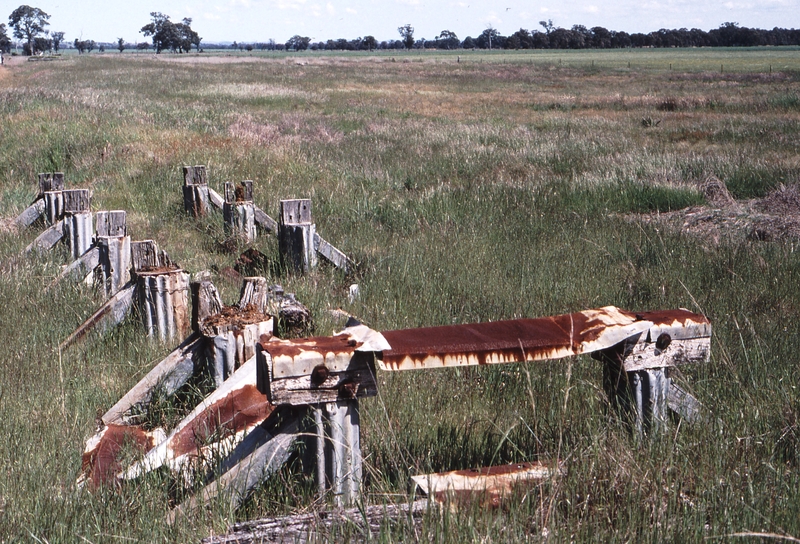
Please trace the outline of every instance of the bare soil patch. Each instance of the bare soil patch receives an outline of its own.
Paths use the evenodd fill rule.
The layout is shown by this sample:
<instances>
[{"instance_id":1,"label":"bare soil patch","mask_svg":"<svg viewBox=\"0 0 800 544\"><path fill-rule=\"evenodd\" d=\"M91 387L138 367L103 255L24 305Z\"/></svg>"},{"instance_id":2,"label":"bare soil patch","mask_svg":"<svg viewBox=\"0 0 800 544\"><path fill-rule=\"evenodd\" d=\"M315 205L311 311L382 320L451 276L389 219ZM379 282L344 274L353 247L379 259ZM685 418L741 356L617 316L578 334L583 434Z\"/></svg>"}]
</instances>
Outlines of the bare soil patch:
<instances>
[{"instance_id":1,"label":"bare soil patch","mask_svg":"<svg viewBox=\"0 0 800 544\"><path fill-rule=\"evenodd\" d=\"M715 245L725 240L729 241L747 239L757 241L774 241L800 238L800 184L781 185L765 197L738 201L731 196L723 182L711 175L703 184L702 190L708 204L704 206L695 206L671 212L646 214L631 214L624 216L628 221L648 224L661 225L704 238Z\"/></svg>"}]
</instances>

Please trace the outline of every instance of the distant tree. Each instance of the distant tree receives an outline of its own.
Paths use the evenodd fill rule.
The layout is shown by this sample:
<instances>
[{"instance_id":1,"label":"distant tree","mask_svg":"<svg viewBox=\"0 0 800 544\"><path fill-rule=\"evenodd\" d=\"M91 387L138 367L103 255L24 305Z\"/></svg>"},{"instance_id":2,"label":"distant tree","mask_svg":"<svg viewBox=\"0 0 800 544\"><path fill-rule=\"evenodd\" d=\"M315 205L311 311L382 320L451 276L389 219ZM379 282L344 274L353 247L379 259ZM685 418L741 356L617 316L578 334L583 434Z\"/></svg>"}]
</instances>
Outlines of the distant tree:
<instances>
[{"instance_id":1,"label":"distant tree","mask_svg":"<svg viewBox=\"0 0 800 544\"><path fill-rule=\"evenodd\" d=\"M61 43L64 43L64 38L65 32L54 32L49 36L51 36L52 46L54 50L57 54L61 48Z\"/></svg>"},{"instance_id":2,"label":"distant tree","mask_svg":"<svg viewBox=\"0 0 800 544\"><path fill-rule=\"evenodd\" d=\"M195 46L198 53L200 50L200 45L202 38L191 27L192 18L184 18L181 23L175 25L177 31L180 37L178 50L182 52L190 52L192 44Z\"/></svg>"},{"instance_id":3,"label":"distant tree","mask_svg":"<svg viewBox=\"0 0 800 544\"><path fill-rule=\"evenodd\" d=\"M378 43L374 36L369 35L364 37L362 41L362 46L369 51L377 49Z\"/></svg>"},{"instance_id":4,"label":"distant tree","mask_svg":"<svg viewBox=\"0 0 800 544\"><path fill-rule=\"evenodd\" d=\"M140 32L147 37L152 36L153 46L157 54L164 50L168 49L172 51L181 53L190 51L192 45L195 45L199 52L201 39L197 33L191 29L192 18L184 18L181 23L173 23L168 16L158 12L150 12L151 19L150 23L141 28Z\"/></svg>"},{"instance_id":5,"label":"distant tree","mask_svg":"<svg viewBox=\"0 0 800 544\"><path fill-rule=\"evenodd\" d=\"M124 38L118 38L117 41L117 48L121 54L125 49L126 47L125 43Z\"/></svg>"},{"instance_id":6,"label":"distant tree","mask_svg":"<svg viewBox=\"0 0 800 544\"><path fill-rule=\"evenodd\" d=\"M136 45L137 50L142 51L146 51L148 48L149 50L150 45L148 42L141 42Z\"/></svg>"},{"instance_id":7,"label":"distant tree","mask_svg":"<svg viewBox=\"0 0 800 544\"><path fill-rule=\"evenodd\" d=\"M35 50L34 43L35 38L44 32L44 27L49 25L49 21L50 15L39 8L32 7L27 5L22 5L13 11L9 17L9 26L14 29L14 36L19 39L24 39L27 43L27 49L30 55Z\"/></svg>"},{"instance_id":8,"label":"distant tree","mask_svg":"<svg viewBox=\"0 0 800 544\"><path fill-rule=\"evenodd\" d=\"M414 28L409 24L403 25L405 26L398 27L398 32L402 38L402 42L406 49L411 49L414 45L415 42L414 37Z\"/></svg>"},{"instance_id":9,"label":"distant tree","mask_svg":"<svg viewBox=\"0 0 800 544\"><path fill-rule=\"evenodd\" d=\"M287 50L302 51L308 49L311 39L308 37L304 37L297 35L295 35L286 42L285 46Z\"/></svg>"},{"instance_id":10,"label":"distant tree","mask_svg":"<svg viewBox=\"0 0 800 544\"><path fill-rule=\"evenodd\" d=\"M0 52L5 53L10 53L12 43L6 32L6 24L0 24Z\"/></svg>"},{"instance_id":11,"label":"distant tree","mask_svg":"<svg viewBox=\"0 0 800 544\"><path fill-rule=\"evenodd\" d=\"M105 44L101 43L99 45L98 51L101 53L105 52Z\"/></svg>"},{"instance_id":12,"label":"distant tree","mask_svg":"<svg viewBox=\"0 0 800 544\"><path fill-rule=\"evenodd\" d=\"M555 28L551 18L546 21L543 20L538 23L545 29L545 31L548 36Z\"/></svg>"},{"instance_id":13,"label":"distant tree","mask_svg":"<svg viewBox=\"0 0 800 544\"><path fill-rule=\"evenodd\" d=\"M490 26L491 27L486 28L476 40L476 46L483 49L501 48L504 46L505 38L501 36L498 30Z\"/></svg>"},{"instance_id":14,"label":"distant tree","mask_svg":"<svg viewBox=\"0 0 800 544\"><path fill-rule=\"evenodd\" d=\"M252 44L248 44L245 46L245 50L249 52L252 52L254 48Z\"/></svg>"},{"instance_id":15,"label":"distant tree","mask_svg":"<svg viewBox=\"0 0 800 544\"><path fill-rule=\"evenodd\" d=\"M464 49L472 49L476 47L475 40L471 36L467 36L461 44Z\"/></svg>"},{"instance_id":16,"label":"distant tree","mask_svg":"<svg viewBox=\"0 0 800 544\"><path fill-rule=\"evenodd\" d=\"M86 46L87 52L90 52L95 49L96 43L94 40L88 40L84 43L86 43Z\"/></svg>"},{"instance_id":17,"label":"distant tree","mask_svg":"<svg viewBox=\"0 0 800 544\"><path fill-rule=\"evenodd\" d=\"M454 32L447 30L443 30L436 38L437 42L437 46L448 50L452 49L456 49L460 46L460 42L457 36Z\"/></svg>"}]
</instances>

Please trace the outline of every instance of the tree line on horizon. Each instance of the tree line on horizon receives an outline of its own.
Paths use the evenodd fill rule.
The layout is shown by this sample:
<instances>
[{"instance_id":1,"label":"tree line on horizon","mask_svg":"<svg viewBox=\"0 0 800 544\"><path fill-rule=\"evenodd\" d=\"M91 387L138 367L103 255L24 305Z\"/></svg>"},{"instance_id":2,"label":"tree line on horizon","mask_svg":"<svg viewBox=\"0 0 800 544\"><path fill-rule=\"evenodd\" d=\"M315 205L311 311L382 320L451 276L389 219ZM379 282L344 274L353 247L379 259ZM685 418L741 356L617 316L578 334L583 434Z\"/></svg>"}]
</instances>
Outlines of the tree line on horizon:
<instances>
[{"instance_id":1,"label":"tree line on horizon","mask_svg":"<svg viewBox=\"0 0 800 544\"><path fill-rule=\"evenodd\" d=\"M543 30L522 28L507 37L492 27L487 28L476 37L468 36L462 40L452 31L444 30L432 39L414 38L415 28L409 24L398 27L399 39L379 41L372 35L353 39L340 38L314 42L308 37L295 35L283 44L271 39L265 42L241 43L234 41L232 45L207 44L209 48L232 48L244 51L261 50L301 51L305 50L332 51L353 51L431 49L453 50L460 49L579 49L701 47L730 47L777 46L800 45L800 30L775 27L771 30L743 27L734 22L727 22L708 32L698 28L662 29L648 33L631 33L611 30L598 26L588 28L583 25L574 25L569 29L555 26L551 20L538 22ZM25 55L59 51L63 46L65 33L48 31L50 15L38 8L22 5L13 11L9 18L9 26L15 38L23 40L22 47ZM158 53L169 51L179 53L190 52L193 46L200 53L202 39L191 27L192 19L186 17L179 23L171 22L170 17L159 12L150 12L151 21L138 31L152 40L152 48ZM105 50L105 44L75 38L72 45L79 53L90 52L97 46L100 51ZM6 24L0 24L0 52L9 53L14 44L8 35ZM147 51L151 46L147 41L129 45L123 38L118 38L115 47L121 52L129 47Z\"/></svg>"}]
</instances>

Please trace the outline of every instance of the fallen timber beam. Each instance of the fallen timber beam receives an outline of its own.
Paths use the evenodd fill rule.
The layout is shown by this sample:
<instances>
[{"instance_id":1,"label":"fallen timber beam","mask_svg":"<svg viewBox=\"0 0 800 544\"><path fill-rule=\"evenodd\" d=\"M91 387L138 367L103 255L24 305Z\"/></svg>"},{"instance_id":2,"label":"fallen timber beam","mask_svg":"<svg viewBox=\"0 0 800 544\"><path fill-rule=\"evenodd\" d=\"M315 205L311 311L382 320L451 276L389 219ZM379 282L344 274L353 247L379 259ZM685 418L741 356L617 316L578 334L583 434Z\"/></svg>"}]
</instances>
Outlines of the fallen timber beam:
<instances>
[{"instance_id":1,"label":"fallen timber beam","mask_svg":"<svg viewBox=\"0 0 800 544\"><path fill-rule=\"evenodd\" d=\"M93 246L80 257L64 268L60 274L53 280L46 290L48 290L65 278L71 278L75 281L81 281L93 273L100 263L100 250L97 246Z\"/></svg>"},{"instance_id":2,"label":"fallen timber beam","mask_svg":"<svg viewBox=\"0 0 800 544\"><path fill-rule=\"evenodd\" d=\"M30 244L25 249L25 253L29 254L35 251L39 251L42 252L53 248L64 236L64 222L63 219L58 221L43 232Z\"/></svg>"},{"instance_id":3,"label":"fallen timber beam","mask_svg":"<svg viewBox=\"0 0 800 544\"><path fill-rule=\"evenodd\" d=\"M314 249L322 256L332 264L346 273L352 272L355 267L353 261L349 258L340 250L328 242L315 232L314 235Z\"/></svg>"},{"instance_id":4,"label":"fallen timber beam","mask_svg":"<svg viewBox=\"0 0 800 544\"><path fill-rule=\"evenodd\" d=\"M16 226L20 228L29 227L39 219L45 213L45 202L43 198L37 198L31 205L18 215L15 221Z\"/></svg>"},{"instance_id":5,"label":"fallen timber beam","mask_svg":"<svg viewBox=\"0 0 800 544\"><path fill-rule=\"evenodd\" d=\"M130 282L108 300L67 338L59 346L62 350L67 348L84 337L90 331L94 329L101 333L110 327L121 323L125 318L133 305L134 293L136 286L135 282Z\"/></svg>"},{"instance_id":6,"label":"fallen timber beam","mask_svg":"<svg viewBox=\"0 0 800 544\"><path fill-rule=\"evenodd\" d=\"M176 391L190 379L194 372L195 362L199 350L203 347L201 334L193 333L159 363L110 409L102 416L101 420L105 425L114 424L127 424L126 415L133 407L148 403L157 389L166 396L170 395Z\"/></svg>"},{"instance_id":7,"label":"fallen timber beam","mask_svg":"<svg viewBox=\"0 0 800 544\"><path fill-rule=\"evenodd\" d=\"M222 493L227 494L231 511L235 510L245 499L251 490L282 467L289 458L292 447L300 434L300 416L284 409L275 411L260 425L251 431L243 441L238 444L218 469L219 475L189 500L175 508L169 515L168 521L172 524L179 516L192 514L198 507L210 502Z\"/></svg>"},{"instance_id":8,"label":"fallen timber beam","mask_svg":"<svg viewBox=\"0 0 800 544\"><path fill-rule=\"evenodd\" d=\"M435 507L426 499L419 499L411 503L376 505L323 512L312 512L287 516L266 518L234 524L228 534L203 539L203 544L229 544L280 543L287 542L300 543L326 541L331 537L332 530L337 527L355 527L361 534L359 541L370 541L380 534L382 525L389 519L394 523L412 523L417 531L421 528L424 515Z\"/></svg>"}]
</instances>

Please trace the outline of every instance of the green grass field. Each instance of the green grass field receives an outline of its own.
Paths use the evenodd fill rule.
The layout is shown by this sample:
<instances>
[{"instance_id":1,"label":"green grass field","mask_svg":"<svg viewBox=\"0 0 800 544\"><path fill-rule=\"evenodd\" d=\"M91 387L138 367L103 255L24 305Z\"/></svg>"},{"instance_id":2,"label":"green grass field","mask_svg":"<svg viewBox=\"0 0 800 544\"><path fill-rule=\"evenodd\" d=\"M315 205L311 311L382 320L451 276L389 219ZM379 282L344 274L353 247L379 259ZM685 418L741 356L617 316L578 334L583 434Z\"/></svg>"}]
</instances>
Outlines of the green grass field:
<instances>
[{"instance_id":1,"label":"green grass field","mask_svg":"<svg viewBox=\"0 0 800 544\"><path fill-rule=\"evenodd\" d=\"M744 236L718 239L627 218L632 214L659 214L705 203L699 186L711 174L724 181L736 199L759 198L800 181L800 49L795 48L620 51L435 52L368 55L216 54L181 56L107 53L65 57L61 62L15 63L0 69L0 335L5 350L0 365L0 541L62 542L193 541L225 530L232 521L315 508L312 479L286 467L235 513L215 504L208 512L168 527L163 519L181 490L163 472L114 489L75 491L84 440L94 432L95 420L172 348L148 341L133 318L114 332L59 353L58 344L101 303L89 287L68 284L43 292L67 258L63 250L39 259L15 259L37 233L4 228L35 197L37 172L64 171L68 188L92 188L94 209L126 209L132 239L152 238L189 272L230 267L238 255L224 252L221 215L194 222L181 209L181 165L206 164L211 186L220 191L225 181L255 180L255 202L275 218L280 198L312 197L317 231L360 264L353 278L323 266L305 278L277 273L268 279L297 294L315 316L316 334L330 334L338 325L327 310L343 308L378 330L551 315L608 305L634 310L685 308L707 314L714 326L711 362L682 371L689 390L713 411L715 423L703 427L675 423L665 437L640 445L608 413L599 364L587 357L547 363L381 375L379 397L361 402L366 502L408 501L408 475L515 461L562 458L566 474L515 496L501 509L470 508L429 515L420 535L409 525L387 526L379 540L486 541L612 541L747 541L733 534L755 532L800 537L800 325L800 254L794 237L759 242ZM214 277L227 304L237 299L239 284ZM276 240L263 236L254 245L277 263ZM349 304L347 286L359 282L362 297Z\"/></svg>"}]
</instances>

